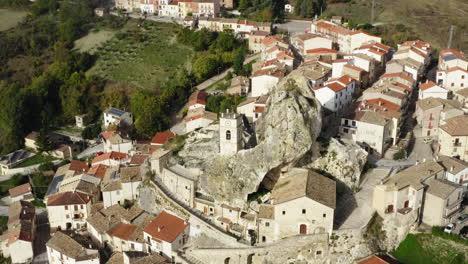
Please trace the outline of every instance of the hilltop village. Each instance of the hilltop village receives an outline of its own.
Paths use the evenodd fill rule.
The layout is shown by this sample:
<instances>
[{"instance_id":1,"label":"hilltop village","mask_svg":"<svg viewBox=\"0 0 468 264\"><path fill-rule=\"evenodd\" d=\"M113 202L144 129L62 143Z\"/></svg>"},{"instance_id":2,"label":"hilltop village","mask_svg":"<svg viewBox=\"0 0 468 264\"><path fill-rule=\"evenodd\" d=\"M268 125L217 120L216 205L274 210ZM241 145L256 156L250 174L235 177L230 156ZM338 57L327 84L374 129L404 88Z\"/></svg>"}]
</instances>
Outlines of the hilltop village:
<instances>
[{"instance_id":1,"label":"hilltop village","mask_svg":"<svg viewBox=\"0 0 468 264\"><path fill-rule=\"evenodd\" d=\"M98 137L87 141L87 148L71 133L49 133L50 149L43 151L43 132L32 131L24 139L24 147L0 158L0 175L7 180L17 174L27 175L39 170L50 179L50 184L42 187L32 180L10 189L7 197L1 200L7 203L7 228L0 238L1 253L13 263L105 263L109 264L146 263L213 263L236 264L273 263L400 263L385 254L394 251L408 234L427 232L434 226L459 239L466 239L465 218L468 177L468 60L461 51L452 49L439 50L436 57L431 43L420 40L404 41L395 48L383 44L381 38L361 30L349 29L340 17L313 20L304 32L277 34L271 23L219 17L221 7L232 8L234 3L228 0L116 1L114 6L131 14L132 10L176 19L191 30L228 31L247 41L252 65L251 76L234 75L227 90L214 92L201 86L194 88L185 106L184 114L168 131L156 131L149 142L132 138L134 115L126 108L110 107L101 114L102 126ZM208 99L220 93L245 97L234 109L216 113L208 110ZM53 158L50 166L37 165L17 167L38 155L46 155ZM75 129L83 129L87 123L88 115L76 115ZM96 8L97 16L109 15L108 8ZM287 3L284 10L291 12L293 5ZM43 198L38 198L37 190L41 190Z\"/></svg>"}]
</instances>

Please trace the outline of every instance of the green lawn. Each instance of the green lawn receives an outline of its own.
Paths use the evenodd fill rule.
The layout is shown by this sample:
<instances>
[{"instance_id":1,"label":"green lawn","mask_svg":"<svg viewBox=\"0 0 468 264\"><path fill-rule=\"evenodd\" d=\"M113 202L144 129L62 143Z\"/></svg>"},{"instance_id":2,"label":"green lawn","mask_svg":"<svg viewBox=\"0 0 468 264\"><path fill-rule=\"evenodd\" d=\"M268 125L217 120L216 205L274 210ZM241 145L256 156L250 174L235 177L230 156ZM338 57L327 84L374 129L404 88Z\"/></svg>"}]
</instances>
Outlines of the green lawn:
<instances>
[{"instance_id":1,"label":"green lawn","mask_svg":"<svg viewBox=\"0 0 468 264\"><path fill-rule=\"evenodd\" d=\"M140 88L157 89L163 84L174 77L178 71L189 69L191 60L193 53L192 49L176 42L175 36L177 28L175 24L165 23L147 22L145 27L137 27L137 20L130 20L125 27L110 40L105 43L96 53L99 57L96 63L87 73L97 75L110 80L132 84Z\"/></svg>"},{"instance_id":2,"label":"green lawn","mask_svg":"<svg viewBox=\"0 0 468 264\"><path fill-rule=\"evenodd\" d=\"M7 9L0 9L0 31L4 31L14 27L25 18L28 12L24 11Z\"/></svg>"},{"instance_id":3,"label":"green lawn","mask_svg":"<svg viewBox=\"0 0 468 264\"><path fill-rule=\"evenodd\" d=\"M44 155L39 153L40 154L37 154L31 158L24 161L15 166L15 168L27 167L30 166L40 164L51 161L56 160L56 158L49 156Z\"/></svg>"},{"instance_id":4,"label":"green lawn","mask_svg":"<svg viewBox=\"0 0 468 264\"><path fill-rule=\"evenodd\" d=\"M418 235L409 234L403 242L399 246L392 255L405 264L459 264L468 263L464 260L468 260L468 247L458 243L453 242L449 240L443 239L430 234L416 234Z\"/></svg>"},{"instance_id":5,"label":"green lawn","mask_svg":"<svg viewBox=\"0 0 468 264\"><path fill-rule=\"evenodd\" d=\"M81 52L88 52L92 54L96 52L98 47L102 46L105 42L111 39L115 34L116 33L111 31L105 30L100 30L96 32L91 32L87 35L75 41L74 45L76 45L73 47Z\"/></svg>"}]
</instances>

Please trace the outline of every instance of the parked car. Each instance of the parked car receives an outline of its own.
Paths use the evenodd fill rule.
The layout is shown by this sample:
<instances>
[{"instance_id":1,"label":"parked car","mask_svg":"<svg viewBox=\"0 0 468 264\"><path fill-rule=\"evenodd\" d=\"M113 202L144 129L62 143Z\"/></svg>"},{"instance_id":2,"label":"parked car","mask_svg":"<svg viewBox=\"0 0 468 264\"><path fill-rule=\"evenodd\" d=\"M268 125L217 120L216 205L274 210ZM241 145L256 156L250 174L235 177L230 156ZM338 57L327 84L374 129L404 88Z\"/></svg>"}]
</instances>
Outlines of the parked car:
<instances>
[{"instance_id":1,"label":"parked car","mask_svg":"<svg viewBox=\"0 0 468 264\"><path fill-rule=\"evenodd\" d=\"M457 218L457 224L461 224L462 223L468 219L468 214L464 214L460 216Z\"/></svg>"},{"instance_id":2,"label":"parked car","mask_svg":"<svg viewBox=\"0 0 468 264\"><path fill-rule=\"evenodd\" d=\"M448 233L452 233L456 226L456 225L455 223L451 223L445 227L444 232Z\"/></svg>"},{"instance_id":3,"label":"parked car","mask_svg":"<svg viewBox=\"0 0 468 264\"><path fill-rule=\"evenodd\" d=\"M468 239L468 226L464 226L460 231L459 233L460 237L465 238L463 239Z\"/></svg>"}]
</instances>

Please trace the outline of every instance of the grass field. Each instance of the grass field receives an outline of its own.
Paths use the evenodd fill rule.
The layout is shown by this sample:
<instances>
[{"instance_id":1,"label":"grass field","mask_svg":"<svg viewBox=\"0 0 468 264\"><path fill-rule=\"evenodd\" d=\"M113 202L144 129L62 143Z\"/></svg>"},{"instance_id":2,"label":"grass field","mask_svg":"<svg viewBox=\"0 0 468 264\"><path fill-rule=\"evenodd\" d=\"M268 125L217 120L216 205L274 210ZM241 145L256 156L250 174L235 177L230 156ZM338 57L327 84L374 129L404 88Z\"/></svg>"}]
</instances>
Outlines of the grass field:
<instances>
[{"instance_id":1,"label":"grass field","mask_svg":"<svg viewBox=\"0 0 468 264\"><path fill-rule=\"evenodd\" d=\"M7 9L0 9L0 31L4 31L14 27L25 18L28 12L24 11Z\"/></svg>"},{"instance_id":2,"label":"grass field","mask_svg":"<svg viewBox=\"0 0 468 264\"><path fill-rule=\"evenodd\" d=\"M37 154L31 158L24 161L18 164L15 168L27 167L30 166L45 163L51 161L56 160L56 158L50 156L46 156L42 154Z\"/></svg>"},{"instance_id":3,"label":"grass field","mask_svg":"<svg viewBox=\"0 0 468 264\"><path fill-rule=\"evenodd\" d=\"M413 29L417 36L423 40L431 42L438 49L446 48L448 40L450 24L456 26L452 47L468 52L468 1L452 0L378 0L376 3L374 24L403 24ZM340 15L357 23L370 23L371 15L371 4L372 0L354 0L345 4L330 4L324 14L325 16Z\"/></svg>"},{"instance_id":4,"label":"grass field","mask_svg":"<svg viewBox=\"0 0 468 264\"><path fill-rule=\"evenodd\" d=\"M110 40L105 43L102 48L98 48L96 53L99 57L96 63L88 72L88 74L97 75L110 80L120 82L132 84L140 88L153 89L157 89L165 82L175 77L176 73L184 69L189 69L191 60L193 53L192 49L180 44L175 40L176 26L168 23L149 23L143 27L138 27L136 20L130 20L127 25Z\"/></svg>"},{"instance_id":5,"label":"grass field","mask_svg":"<svg viewBox=\"0 0 468 264\"><path fill-rule=\"evenodd\" d=\"M402 242L393 254L399 261L408 264L460 264L467 263L468 259L468 247L458 243L453 242L449 240L443 239L430 234L416 234L418 235L409 234L406 239Z\"/></svg>"},{"instance_id":6,"label":"grass field","mask_svg":"<svg viewBox=\"0 0 468 264\"><path fill-rule=\"evenodd\" d=\"M111 31L105 30L100 30L96 32L91 32L87 35L75 41L74 46L74 48L80 51L81 52L88 52L92 54L96 52L97 48L101 46L107 41L111 39L114 35L115 33Z\"/></svg>"}]
</instances>

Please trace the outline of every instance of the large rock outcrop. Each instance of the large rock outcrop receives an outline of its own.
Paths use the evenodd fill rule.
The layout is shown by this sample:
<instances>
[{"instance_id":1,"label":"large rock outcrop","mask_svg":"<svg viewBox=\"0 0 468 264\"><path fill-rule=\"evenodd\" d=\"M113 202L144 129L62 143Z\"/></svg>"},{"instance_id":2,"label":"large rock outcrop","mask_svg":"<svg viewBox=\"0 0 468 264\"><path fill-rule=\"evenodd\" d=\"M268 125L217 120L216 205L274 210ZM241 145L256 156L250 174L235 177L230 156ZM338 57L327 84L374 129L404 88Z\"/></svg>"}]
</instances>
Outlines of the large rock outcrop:
<instances>
[{"instance_id":1,"label":"large rock outcrop","mask_svg":"<svg viewBox=\"0 0 468 264\"><path fill-rule=\"evenodd\" d=\"M334 138L331 138L322 148L320 152L320 156L315 159L312 163L305 167L311 168L328 173L341 183L349 188L354 189L359 186L360 183L361 173L367 160L368 153L355 143L347 141L345 145L345 143Z\"/></svg>"},{"instance_id":2,"label":"large rock outcrop","mask_svg":"<svg viewBox=\"0 0 468 264\"><path fill-rule=\"evenodd\" d=\"M321 130L321 122L320 105L315 99L311 91L307 86L307 81L302 73L302 69L296 69L285 78L273 89L267 104L267 110L257 124L256 131L258 144L254 148L240 151L232 156L221 156L206 152L203 158L203 164L193 156L198 151L197 143L203 143L203 138L195 139L195 135L189 136L188 142L192 140L192 144L187 144L179 155L186 166L198 164L204 171L200 178L199 188L220 202L226 202L232 205L244 206L248 194L256 191L262 181L268 186L273 184L283 168L293 166L314 149L315 142ZM219 143L218 135L212 133L212 144Z\"/></svg>"}]
</instances>

